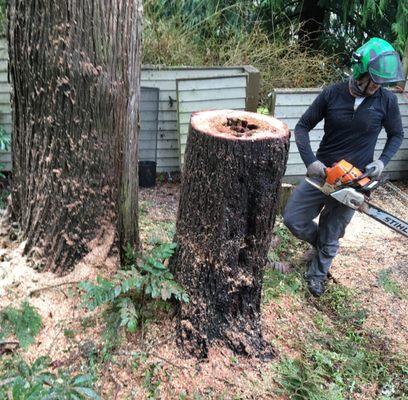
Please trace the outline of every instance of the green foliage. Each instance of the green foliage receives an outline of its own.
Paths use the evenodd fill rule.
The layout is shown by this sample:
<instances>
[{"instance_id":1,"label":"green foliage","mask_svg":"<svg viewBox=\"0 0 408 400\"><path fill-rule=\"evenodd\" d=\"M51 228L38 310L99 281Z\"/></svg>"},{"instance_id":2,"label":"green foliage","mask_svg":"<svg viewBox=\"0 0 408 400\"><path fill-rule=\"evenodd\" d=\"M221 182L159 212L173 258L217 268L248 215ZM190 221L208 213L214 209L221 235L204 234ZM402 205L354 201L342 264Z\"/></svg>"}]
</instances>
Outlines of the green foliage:
<instances>
[{"instance_id":1,"label":"green foliage","mask_svg":"<svg viewBox=\"0 0 408 400\"><path fill-rule=\"evenodd\" d=\"M282 260L288 261L293 256L300 246L304 246L303 243L294 236L283 223L282 219L278 219L275 224L274 231L273 229L274 241L275 243L271 249L268 254L268 259L272 262Z\"/></svg>"},{"instance_id":2,"label":"green foliage","mask_svg":"<svg viewBox=\"0 0 408 400\"><path fill-rule=\"evenodd\" d=\"M4 151L9 150L10 146L10 136L5 130L3 127L0 127L0 151Z\"/></svg>"},{"instance_id":3,"label":"green foliage","mask_svg":"<svg viewBox=\"0 0 408 400\"><path fill-rule=\"evenodd\" d=\"M333 57L304 51L297 40L297 26L283 25L272 36L264 27L254 2L242 1L236 2L210 1L202 2L190 1L178 3L178 2L147 0L145 4L145 24L143 36L144 51L142 63L161 65L189 65L196 66L207 65L211 66L220 65L227 66L249 64L253 65L261 71L261 102L266 105L268 93L275 87L306 87L321 85L337 80L340 76Z\"/></svg>"},{"instance_id":4,"label":"green foliage","mask_svg":"<svg viewBox=\"0 0 408 400\"><path fill-rule=\"evenodd\" d=\"M0 127L0 151L5 151L9 150L10 146L10 135L8 134L7 133L3 127ZM2 4L0 0L0 31L1 29L2 19L1 8ZM0 163L0 170L4 169L4 165ZM0 171L0 177L4 178L4 176Z\"/></svg>"},{"instance_id":5,"label":"green foliage","mask_svg":"<svg viewBox=\"0 0 408 400\"><path fill-rule=\"evenodd\" d=\"M266 305L268 303L273 299L277 299L283 294L295 294L302 290L304 286L302 277L296 272L285 274L273 269L267 269L264 274L263 289L263 301Z\"/></svg>"},{"instance_id":6,"label":"green foliage","mask_svg":"<svg viewBox=\"0 0 408 400\"><path fill-rule=\"evenodd\" d=\"M134 250L130 244L131 243L127 243L124 254L124 258L123 262L121 266L121 269L126 270L128 270L137 263L137 255Z\"/></svg>"},{"instance_id":7,"label":"green foliage","mask_svg":"<svg viewBox=\"0 0 408 400\"><path fill-rule=\"evenodd\" d=\"M20 310L9 306L0 311L0 339L8 337L11 335L15 335L19 342L21 347L26 347L34 342L35 338L39 332L42 324L40 315L37 312L27 301L23 301Z\"/></svg>"},{"instance_id":8,"label":"green foliage","mask_svg":"<svg viewBox=\"0 0 408 400\"><path fill-rule=\"evenodd\" d=\"M161 364L151 363L145 369L143 373L143 386L147 393L147 399L151 400L156 399L160 399L161 397L160 393L161 379L162 374L166 372L162 370Z\"/></svg>"},{"instance_id":9,"label":"green foliage","mask_svg":"<svg viewBox=\"0 0 408 400\"><path fill-rule=\"evenodd\" d=\"M389 293L401 299L407 299L407 294L401 286L395 281L391 278L391 275L392 271L388 269L385 269L380 271L378 277L378 284L383 288L385 292Z\"/></svg>"},{"instance_id":10,"label":"green foliage","mask_svg":"<svg viewBox=\"0 0 408 400\"><path fill-rule=\"evenodd\" d=\"M93 310L105 304L109 305L110 326L117 328L124 327L132 334L147 319L151 316L158 301L166 302L171 299L186 302L190 301L184 290L174 280L173 276L163 262L173 254L176 247L175 243L166 243L152 249L150 253L138 259L135 255L128 254L125 259L134 260L134 264L128 266L128 270L121 270L110 280L97 277L96 284L89 282L81 282L78 287L85 292L83 297L84 303L89 309Z\"/></svg>"},{"instance_id":11,"label":"green foliage","mask_svg":"<svg viewBox=\"0 0 408 400\"><path fill-rule=\"evenodd\" d=\"M378 392L384 395L390 388L390 382L392 382L393 389L393 393L403 394L406 390L404 359L396 357L391 357L386 351L382 350L380 345L373 346L370 339L364 335L353 332L349 332L346 336L340 337L336 335L317 338L321 348L306 349L305 353L305 357L314 367L321 369L327 381L336 386L338 391L342 394L342 398L353 398L353 395L360 392L363 386L372 385L378 385Z\"/></svg>"},{"instance_id":12,"label":"green foliage","mask_svg":"<svg viewBox=\"0 0 408 400\"><path fill-rule=\"evenodd\" d=\"M408 8L405 1L385 0L350 0L346 1L322 0L316 2L316 21L320 18L318 8L322 10L322 30L315 35L313 31L306 33L317 37L317 43L310 43L309 49L299 42L300 30L307 29L305 16L302 12L303 1L264 0L256 2L248 0L231 1L227 0L188 0L177 2L169 0L145 0L144 57L143 62L147 64L186 65L229 65L252 64L260 70L262 75L262 103L266 105L266 95L275 87L298 87L317 86L344 78L341 71L350 66L350 53L369 37L378 36L390 41L402 53L407 43L408 31ZM307 18L314 19L312 11L308 9Z\"/></svg>"},{"instance_id":13,"label":"green foliage","mask_svg":"<svg viewBox=\"0 0 408 400\"><path fill-rule=\"evenodd\" d=\"M290 398L299 400L314 399L318 400L327 399L339 400L353 398L362 392L363 387L378 385L377 392L381 399L396 399L404 393L406 389L404 378L406 371L403 360L394 360L384 359L379 351L368 348L368 342L356 343L353 335L339 338L334 331L331 334L323 337L313 338L313 346L305 347L301 358L293 360L284 358L277 367L278 375L277 381L285 394ZM393 397L387 397L390 393Z\"/></svg>"},{"instance_id":14,"label":"green foliage","mask_svg":"<svg viewBox=\"0 0 408 400\"><path fill-rule=\"evenodd\" d=\"M50 359L47 357L38 357L31 366L23 360L16 362L12 359L5 365L4 372L0 374L0 400L42 400L47 399L72 400L99 399L99 397L93 389L93 378L88 375L82 375L78 374L73 376L67 371L60 371L56 374L49 372Z\"/></svg>"},{"instance_id":15,"label":"green foliage","mask_svg":"<svg viewBox=\"0 0 408 400\"><path fill-rule=\"evenodd\" d=\"M324 385L325 381L321 370L314 368L309 364L299 359L292 360L284 358L279 364L277 370L279 374L279 378L277 382L282 389L282 391L288 395L290 399L297 400L315 400L330 399L329 394L324 389Z\"/></svg>"},{"instance_id":16,"label":"green foliage","mask_svg":"<svg viewBox=\"0 0 408 400\"><path fill-rule=\"evenodd\" d=\"M328 286L324 295L319 300L318 307L323 309L345 327L349 326L360 327L366 318L366 310L363 309L361 305L355 301L356 296L353 290L339 284Z\"/></svg>"},{"instance_id":17,"label":"green foliage","mask_svg":"<svg viewBox=\"0 0 408 400\"><path fill-rule=\"evenodd\" d=\"M272 268L267 268L264 273L263 288L263 302L267 304L273 299L277 299L284 294L289 294L294 295L303 292L305 287L303 279L299 270L286 274L284 274ZM296 259L300 250L306 249L305 245L292 234L283 223L280 217L276 222L273 233L274 237L272 246L268 254L268 259L270 263L278 262L282 260L293 265L299 264Z\"/></svg>"},{"instance_id":18,"label":"green foliage","mask_svg":"<svg viewBox=\"0 0 408 400\"><path fill-rule=\"evenodd\" d=\"M342 1L332 0L321 0L317 3L323 11L323 21L319 41L320 48L332 53L340 53L345 55L344 61L347 65L352 49L359 46L369 37L377 36L392 42L401 53L404 49L408 35L408 8L405 1L385 0L347 0ZM282 25L289 24L304 23L301 18L302 1L298 0L287 2L280 0L265 0L260 2L260 13L265 26L271 33Z\"/></svg>"}]
</instances>

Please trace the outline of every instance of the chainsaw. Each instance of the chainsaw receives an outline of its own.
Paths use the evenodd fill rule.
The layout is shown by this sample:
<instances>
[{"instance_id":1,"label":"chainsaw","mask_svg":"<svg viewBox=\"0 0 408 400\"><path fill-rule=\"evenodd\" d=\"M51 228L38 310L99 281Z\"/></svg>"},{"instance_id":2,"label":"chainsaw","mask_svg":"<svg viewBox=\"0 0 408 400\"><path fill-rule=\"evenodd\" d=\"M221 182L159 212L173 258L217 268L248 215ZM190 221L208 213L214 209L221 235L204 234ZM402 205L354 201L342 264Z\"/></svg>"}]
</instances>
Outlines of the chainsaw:
<instances>
[{"instance_id":1,"label":"chainsaw","mask_svg":"<svg viewBox=\"0 0 408 400\"><path fill-rule=\"evenodd\" d=\"M317 182L306 176L306 181L314 187L343 204L351 208L364 213L374 219L406 237L408 237L408 223L374 205L369 200L369 194L382 183L378 180L372 180L369 178L370 170L362 172L344 159L330 167L326 168L326 177L324 182Z\"/></svg>"}]
</instances>

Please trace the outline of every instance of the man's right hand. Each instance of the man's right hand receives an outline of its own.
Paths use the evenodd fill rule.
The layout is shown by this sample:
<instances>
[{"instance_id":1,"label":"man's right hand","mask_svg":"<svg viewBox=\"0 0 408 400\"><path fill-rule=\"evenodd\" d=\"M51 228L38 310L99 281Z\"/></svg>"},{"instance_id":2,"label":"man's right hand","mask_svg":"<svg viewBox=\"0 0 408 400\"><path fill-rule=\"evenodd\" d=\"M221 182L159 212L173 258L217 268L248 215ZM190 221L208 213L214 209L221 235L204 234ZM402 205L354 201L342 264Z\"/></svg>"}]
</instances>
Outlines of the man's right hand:
<instances>
[{"instance_id":1,"label":"man's right hand","mask_svg":"<svg viewBox=\"0 0 408 400\"><path fill-rule=\"evenodd\" d=\"M307 176L311 178L315 178L320 180L324 180L326 177L326 167L323 163L318 160L317 160L307 166Z\"/></svg>"}]
</instances>

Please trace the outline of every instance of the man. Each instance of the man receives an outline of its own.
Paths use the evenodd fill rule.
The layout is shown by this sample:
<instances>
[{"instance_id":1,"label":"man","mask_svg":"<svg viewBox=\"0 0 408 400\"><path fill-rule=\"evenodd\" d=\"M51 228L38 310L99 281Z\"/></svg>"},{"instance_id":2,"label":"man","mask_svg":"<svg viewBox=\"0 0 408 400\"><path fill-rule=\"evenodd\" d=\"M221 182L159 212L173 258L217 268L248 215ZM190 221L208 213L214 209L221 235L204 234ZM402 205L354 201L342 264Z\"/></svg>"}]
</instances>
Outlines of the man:
<instances>
[{"instance_id":1,"label":"man","mask_svg":"<svg viewBox=\"0 0 408 400\"><path fill-rule=\"evenodd\" d=\"M381 85L394 83L404 80L401 63L398 54L387 41L377 38L373 38L352 53L353 73L348 82L339 83L326 87L302 116L295 128L295 138L301 156L307 168L307 175L316 180L325 180L325 167L344 159L360 169L372 169L370 176L375 178L380 176L384 168L397 151L400 146L404 136L397 98L391 91L384 89ZM309 291L316 297L324 293L327 274L339 247L339 238L343 237L345 230L355 211L327 196L303 180L289 200L284 213L284 223L295 236L310 243L315 250L306 274ZM324 135L315 156L310 145L309 132L324 118ZM387 141L379 159L373 161L375 147L379 133L383 126L387 133ZM312 220L320 215L318 225Z\"/></svg>"}]
</instances>

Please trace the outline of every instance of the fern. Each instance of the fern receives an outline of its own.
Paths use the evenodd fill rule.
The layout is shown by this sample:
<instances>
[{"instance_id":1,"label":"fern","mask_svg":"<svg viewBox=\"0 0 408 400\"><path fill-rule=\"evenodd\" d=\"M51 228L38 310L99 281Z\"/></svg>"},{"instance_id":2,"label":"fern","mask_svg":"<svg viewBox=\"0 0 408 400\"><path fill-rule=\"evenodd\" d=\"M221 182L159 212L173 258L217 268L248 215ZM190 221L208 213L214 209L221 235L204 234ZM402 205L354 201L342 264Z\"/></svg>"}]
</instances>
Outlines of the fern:
<instances>
[{"instance_id":1,"label":"fern","mask_svg":"<svg viewBox=\"0 0 408 400\"><path fill-rule=\"evenodd\" d=\"M333 398L329 393L324 391L325 382L322 371L313 368L308 364L298 359L293 360L285 358L280 363L277 369L280 376L277 382L282 389L278 391L288 394L290 399L297 400L317 400Z\"/></svg>"},{"instance_id":2,"label":"fern","mask_svg":"<svg viewBox=\"0 0 408 400\"><path fill-rule=\"evenodd\" d=\"M0 312L0 339L2 339L12 335L15 335L19 342L21 347L25 348L34 342L35 338L39 332L42 324L41 318L38 313L28 302L24 301L22 304L21 309L17 309L12 307L7 307Z\"/></svg>"},{"instance_id":3,"label":"fern","mask_svg":"<svg viewBox=\"0 0 408 400\"><path fill-rule=\"evenodd\" d=\"M121 298L117 300L117 305L120 317L120 326L125 326L129 332L133 333L136 331L138 323L139 316L134 303L130 298L126 297L125 298Z\"/></svg>"},{"instance_id":4,"label":"fern","mask_svg":"<svg viewBox=\"0 0 408 400\"><path fill-rule=\"evenodd\" d=\"M48 371L51 360L47 357L38 357L31 366L23 360L19 361L16 366L10 365L0 376L0 399L11 400L41 400L48 399L71 400L99 399L99 397L93 389L93 378L89 375L82 375L80 374L73 376L67 371L59 371L57 375Z\"/></svg>"},{"instance_id":5,"label":"fern","mask_svg":"<svg viewBox=\"0 0 408 400\"><path fill-rule=\"evenodd\" d=\"M109 305L110 313L114 313L117 318L110 318L110 323L125 328L132 333L146 320L151 313L155 301L166 301L173 299L183 302L189 302L189 296L178 283L174 281L174 277L163 262L174 254L176 243L165 243L153 248L149 254L138 257L128 248L129 253L126 259L128 263L131 259L133 264L127 264L125 270L118 271L111 281L98 277L96 283L86 282L81 282L78 287L84 291L83 302L89 309L93 310L103 305Z\"/></svg>"},{"instance_id":6,"label":"fern","mask_svg":"<svg viewBox=\"0 0 408 400\"><path fill-rule=\"evenodd\" d=\"M126 247L124 249L124 258L122 266L122 269L126 270L135 265L136 264L137 256L137 255L130 243L127 243Z\"/></svg>"}]
</instances>

